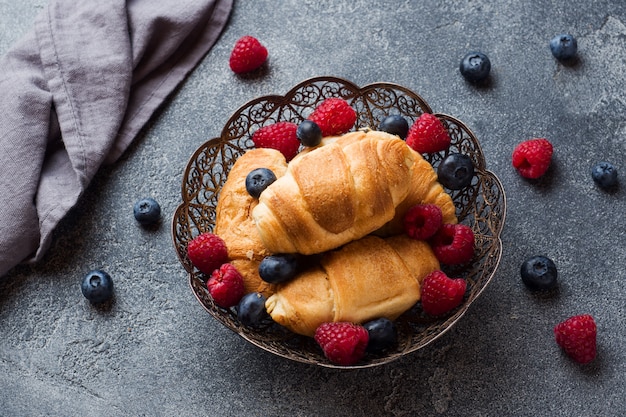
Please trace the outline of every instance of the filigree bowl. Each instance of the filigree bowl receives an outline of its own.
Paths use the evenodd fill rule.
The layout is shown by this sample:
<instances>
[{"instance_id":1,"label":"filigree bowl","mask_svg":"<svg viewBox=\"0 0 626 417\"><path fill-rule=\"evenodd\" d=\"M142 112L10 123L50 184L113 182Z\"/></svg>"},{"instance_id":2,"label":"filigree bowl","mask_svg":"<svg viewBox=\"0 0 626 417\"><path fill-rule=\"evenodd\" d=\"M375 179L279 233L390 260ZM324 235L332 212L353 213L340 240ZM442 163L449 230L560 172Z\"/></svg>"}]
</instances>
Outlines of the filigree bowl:
<instances>
[{"instance_id":1,"label":"filigree bowl","mask_svg":"<svg viewBox=\"0 0 626 417\"><path fill-rule=\"evenodd\" d=\"M193 267L186 253L187 243L200 233L212 231L215 221L215 210L220 190L235 160L253 146L251 135L258 128L279 121L301 122L320 103L328 97L341 97L349 102L358 114L355 128L376 128L381 120L389 114L401 114L411 123L423 113L432 111L428 104L417 94L404 87L391 83L377 83L359 87L348 81L333 77L319 77L304 81L282 96L272 95L257 98L240 107L227 122L219 137L209 140L197 149L190 159L184 172L182 186L182 200L173 217L172 230L174 245L181 263L188 273L191 289L200 303L210 315L251 343L274 354L296 361L328 367L338 367L327 360L313 339L296 335L275 324L270 324L260 329L251 329L239 324L234 309L224 309L215 305L206 287L206 276ZM486 287L494 275L500 261L502 249L500 235L505 221L506 203L503 187L497 177L486 169L485 159L477 138L461 121L444 114L437 114L453 139L448 151L423 155L435 168L449 152L458 152L469 155L474 163L476 174L471 185L461 190L449 191L455 204L459 221L472 227L476 240L476 254L472 263L446 272L467 279L468 289L462 305L445 317L436 319L427 317L417 308L410 310L397 320L399 339L397 348L379 355L368 354L363 361L349 368L371 367L387 363L426 346L450 329L464 314Z\"/></svg>"}]
</instances>

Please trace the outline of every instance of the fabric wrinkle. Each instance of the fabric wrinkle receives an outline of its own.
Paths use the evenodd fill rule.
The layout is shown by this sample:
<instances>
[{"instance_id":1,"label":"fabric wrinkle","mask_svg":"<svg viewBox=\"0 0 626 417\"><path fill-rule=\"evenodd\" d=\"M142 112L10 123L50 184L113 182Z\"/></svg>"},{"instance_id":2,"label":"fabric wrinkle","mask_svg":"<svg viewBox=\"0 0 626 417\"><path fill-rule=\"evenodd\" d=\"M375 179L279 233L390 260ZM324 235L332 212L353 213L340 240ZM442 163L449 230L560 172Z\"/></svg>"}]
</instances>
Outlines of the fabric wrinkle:
<instances>
[{"instance_id":1,"label":"fabric wrinkle","mask_svg":"<svg viewBox=\"0 0 626 417\"><path fill-rule=\"evenodd\" d=\"M0 108L0 122L5 128L0 134L0 277L22 261L39 261L50 246L53 232L60 221L79 200L102 165L116 162L158 109L204 57L218 39L228 20L233 0L163 0L157 3L146 0L125 1L121 0L99 3L86 0L51 0L36 18L32 29L0 59L0 82L4 95Z\"/></svg>"}]
</instances>

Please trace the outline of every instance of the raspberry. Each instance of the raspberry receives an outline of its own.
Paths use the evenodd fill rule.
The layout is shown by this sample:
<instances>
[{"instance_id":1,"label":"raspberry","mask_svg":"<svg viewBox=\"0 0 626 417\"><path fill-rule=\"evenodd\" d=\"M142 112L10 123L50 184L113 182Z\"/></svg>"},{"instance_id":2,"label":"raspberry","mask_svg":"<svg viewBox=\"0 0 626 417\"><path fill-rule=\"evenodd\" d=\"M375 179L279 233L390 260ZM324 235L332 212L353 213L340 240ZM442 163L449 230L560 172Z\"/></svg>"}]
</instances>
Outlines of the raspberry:
<instances>
[{"instance_id":1,"label":"raspberry","mask_svg":"<svg viewBox=\"0 0 626 417\"><path fill-rule=\"evenodd\" d=\"M214 270L207 282L207 287L215 303L220 307L227 308L237 305L245 293L243 278L237 269L230 263L225 263L219 267L219 269Z\"/></svg>"},{"instance_id":2,"label":"raspberry","mask_svg":"<svg viewBox=\"0 0 626 417\"><path fill-rule=\"evenodd\" d=\"M363 358L369 339L368 331L362 326L348 322L333 322L331 323L322 323L316 330L314 337L324 352L325 356L332 362L341 365L353 365Z\"/></svg>"},{"instance_id":3,"label":"raspberry","mask_svg":"<svg viewBox=\"0 0 626 417\"><path fill-rule=\"evenodd\" d=\"M428 239L434 235L442 225L442 212L439 206L432 204L420 204L412 207L407 211L404 217L404 228L408 236L414 239L420 240L424 240Z\"/></svg>"},{"instance_id":4,"label":"raspberry","mask_svg":"<svg viewBox=\"0 0 626 417\"><path fill-rule=\"evenodd\" d=\"M193 265L205 274L210 275L214 270L218 268L224 263L228 261L228 254L225 242L218 236L212 233L207 232L199 235L188 243L187 252L189 258Z\"/></svg>"},{"instance_id":5,"label":"raspberry","mask_svg":"<svg viewBox=\"0 0 626 417\"><path fill-rule=\"evenodd\" d=\"M451 139L442 122L435 116L429 113L423 113L412 125L407 135L406 142L412 149L419 153L433 153L445 150L450 146Z\"/></svg>"},{"instance_id":6,"label":"raspberry","mask_svg":"<svg viewBox=\"0 0 626 417\"><path fill-rule=\"evenodd\" d=\"M553 152L553 146L546 138L535 138L523 142L517 145L512 154L512 163L522 177L530 179L536 179L542 176L548 170Z\"/></svg>"},{"instance_id":7,"label":"raspberry","mask_svg":"<svg viewBox=\"0 0 626 417\"><path fill-rule=\"evenodd\" d=\"M462 264L470 261L474 254L474 234L472 230L469 226L461 224L443 224L432 238L431 245L434 253L440 263L451 265L458 264Z\"/></svg>"},{"instance_id":8,"label":"raspberry","mask_svg":"<svg viewBox=\"0 0 626 417\"><path fill-rule=\"evenodd\" d=\"M424 312L430 315L437 316L446 313L459 306L463 299L467 285L465 280L461 278L449 278L442 270L435 270L425 277L422 286L421 298L422 308Z\"/></svg>"},{"instance_id":9,"label":"raspberry","mask_svg":"<svg viewBox=\"0 0 626 417\"><path fill-rule=\"evenodd\" d=\"M229 61L229 65L232 71L238 74L249 72L257 69L266 61L268 54L267 49L255 38L251 36L242 36L235 44L231 53Z\"/></svg>"},{"instance_id":10,"label":"raspberry","mask_svg":"<svg viewBox=\"0 0 626 417\"><path fill-rule=\"evenodd\" d=\"M339 135L348 132L355 124L357 116L355 110L350 106L346 100L339 98L328 98L318 105L307 119L316 123L321 129L324 137L328 136Z\"/></svg>"},{"instance_id":11,"label":"raspberry","mask_svg":"<svg viewBox=\"0 0 626 417\"><path fill-rule=\"evenodd\" d=\"M591 315L586 314L572 317L558 324L554 328L554 332L557 344L575 361L581 363L587 363L592 361L596 356L596 341L597 329L595 321Z\"/></svg>"},{"instance_id":12,"label":"raspberry","mask_svg":"<svg viewBox=\"0 0 626 417\"><path fill-rule=\"evenodd\" d=\"M272 124L264 126L257 130L252 136L252 140L257 148L270 148L278 150L284 155L287 161L291 160L298 152L300 146L300 142L296 134L298 125L291 122L277 122Z\"/></svg>"}]
</instances>

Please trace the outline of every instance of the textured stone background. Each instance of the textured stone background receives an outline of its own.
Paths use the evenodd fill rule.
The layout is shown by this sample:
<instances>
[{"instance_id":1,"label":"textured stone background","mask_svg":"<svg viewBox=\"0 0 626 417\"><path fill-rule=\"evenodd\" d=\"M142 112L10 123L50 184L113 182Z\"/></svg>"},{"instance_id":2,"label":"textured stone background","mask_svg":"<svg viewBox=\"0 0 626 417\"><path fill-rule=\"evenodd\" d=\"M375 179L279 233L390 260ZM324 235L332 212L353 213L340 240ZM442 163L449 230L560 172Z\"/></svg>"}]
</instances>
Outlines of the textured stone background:
<instances>
[{"instance_id":1,"label":"textured stone background","mask_svg":"<svg viewBox=\"0 0 626 417\"><path fill-rule=\"evenodd\" d=\"M626 4L619 0L523 1L486 0L394 1L236 0L231 20L220 41L119 162L102 170L80 203L59 228L54 245L40 265L18 267L0 281L0 416L621 416L626 413L626 341L624 271L626 152ZM465 122L481 140L489 168L501 178L509 201L502 262L493 282L457 326L431 345L388 366L358 371L332 371L295 363L271 355L251 345L213 320L194 299L173 249L169 229L170 218L179 201L182 172L193 151L206 140L217 135L232 112L256 95L283 94L301 80L317 75L336 75L362 85L378 81L397 82L423 95L435 112L448 113ZM553 340L552 327L563 318L580 313L594 314L598 325L599 355L593 364L578 366L561 353ZM536 136L548 137L556 147L553 167L543 179L533 182L522 180L510 166L510 153L517 142ZM241 79L228 71L227 60L234 41L245 33L257 36L270 49L269 69L257 78ZM560 293L549 298L533 295L520 284L519 266L527 256L543 253L555 260L561 277ZM0 52L4 52L27 31L44 0L0 1ZM80 294L79 282L84 273L96 267L106 269L115 279L116 299L111 308L103 312L90 306ZM491 86L478 89L464 82L457 69L462 55L472 48L489 54L493 66ZM158 230L146 231L134 224L132 204L145 195L160 201L166 221ZM567 67L552 59L547 41L559 32L572 32L579 40L580 61ZM590 166L606 158L621 168L622 187L612 194L599 190L590 179Z\"/></svg>"}]
</instances>

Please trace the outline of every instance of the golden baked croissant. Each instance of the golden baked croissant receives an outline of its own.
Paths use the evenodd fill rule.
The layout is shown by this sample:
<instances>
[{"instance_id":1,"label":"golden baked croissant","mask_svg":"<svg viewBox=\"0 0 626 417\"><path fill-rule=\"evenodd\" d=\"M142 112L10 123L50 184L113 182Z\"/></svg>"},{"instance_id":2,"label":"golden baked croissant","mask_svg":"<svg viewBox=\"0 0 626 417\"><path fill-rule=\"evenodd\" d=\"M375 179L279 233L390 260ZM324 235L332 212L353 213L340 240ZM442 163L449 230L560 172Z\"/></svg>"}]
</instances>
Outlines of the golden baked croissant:
<instances>
[{"instance_id":1,"label":"golden baked croissant","mask_svg":"<svg viewBox=\"0 0 626 417\"><path fill-rule=\"evenodd\" d=\"M261 260L270 253L262 243L250 213L254 207L258 204L258 200L250 195L246 189L245 182L247 175L253 170L259 168L267 168L273 171L277 178L282 176L288 167L283 154L275 149L250 149L237 160L231 168L227 179L220 191L216 212L214 232L224 240L227 248L230 262L237 268L244 278L244 285L246 292L261 292L267 295L271 292L271 285L262 280L258 274L258 266Z\"/></svg>"},{"instance_id":2,"label":"golden baked croissant","mask_svg":"<svg viewBox=\"0 0 626 417\"><path fill-rule=\"evenodd\" d=\"M216 210L216 218L214 232L224 240L228 249L229 261L237 268L244 278L245 292L261 292L267 296L272 294L275 286L262 280L258 273L258 267L261 260L272 252L265 247L251 214L253 210L258 204L258 200L249 195L245 187L245 179L249 172L257 168L265 167L272 170L279 179L287 170L287 163L281 152L271 149L253 149L248 151L236 161L230 171L227 179L221 190ZM375 233L386 236L402 233L401 219L407 209L414 204L431 202L440 205L444 214L444 222L456 222L452 200L436 181L436 175L428 163L418 154L410 150L415 168L401 181L408 184L408 194L395 209L395 217ZM324 146L334 143L342 149L358 142L367 137L369 141L376 140L390 140L396 137L380 132L366 132L360 131L346 134L340 137L324 138ZM399 237L387 238L387 242L395 242L394 247L398 253L411 250L416 245L409 238ZM297 279L306 281L309 273L305 273ZM413 257L403 256L406 262L410 262ZM306 149L302 154L311 153L312 149ZM319 271L309 272L315 276ZM422 264L418 257L418 266ZM356 247L362 244L352 245Z\"/></svg>"},{"instance_id":3,"label":"golden baked croissant","mask_svg":"<svg viewBox=\"0 0 626 417\"><path fill-rule=\"evenodd\" d=\"M449 223L454 224L458 222L456 215L456 209L450 195L446 193L442 186L438 181L437 174L428 161L423 158L422 155L412 150L414 154L414 167L411 171L412 175L409 180L411 184L410 191L406 198L396 208L396 214L392 220L376 231L376 234L380 236L392 236L398 234L403 233L403 219L408 209L415 205L422 204L434 204L440 207L442 211L443 223ZM322 146L335 143L343 147L360 140L366 136L366 131L355 131L339 136L329 137L325 137L322 142ZM383 140L395 137L390 135L371 134L370 132L369 136L375 135L376 139ZM305 149L301 154L306 153L310 149Z\"/></svg>"},{"instance_id":4,"label":"golden baked croissant","mask_svg":"<svg viewBox=\"0 0 626 417\"><path fill-rule=\"evenodd\" d=\"M286 173L261 193L258 205L251 211L262 241L268 250L275 253L292 253L311 254L324 252L365 236L394 218L397 206L406 198L412 185L410 181L416 155L401 139L383 132L370 131L362 133L362 137L343 146L339 143L331 143L312 150L293 160L289 165ZM380 140L381 135L387 139Z\"/></svg>"},{"instance_id":5,"label":"golden baked croissant","mask_svg":"<svg viewBox=\"0 0 626 417\"><path fill-rule=\"evenodd\" d=\"M277 285L274 293L266 300L266 308L273 320L298 334L312 336L321 323L335 321L346 321L361 323L377 318L385 317L393 321L411 307L420 299L420 286L425 276L441 267L428 243L400 235L385 239L370 235L350 243L337 250L328 252L323 255L319 266L308 270L286 283Z\"/></svg>"}]
</instances>

